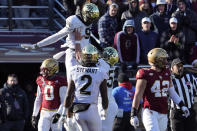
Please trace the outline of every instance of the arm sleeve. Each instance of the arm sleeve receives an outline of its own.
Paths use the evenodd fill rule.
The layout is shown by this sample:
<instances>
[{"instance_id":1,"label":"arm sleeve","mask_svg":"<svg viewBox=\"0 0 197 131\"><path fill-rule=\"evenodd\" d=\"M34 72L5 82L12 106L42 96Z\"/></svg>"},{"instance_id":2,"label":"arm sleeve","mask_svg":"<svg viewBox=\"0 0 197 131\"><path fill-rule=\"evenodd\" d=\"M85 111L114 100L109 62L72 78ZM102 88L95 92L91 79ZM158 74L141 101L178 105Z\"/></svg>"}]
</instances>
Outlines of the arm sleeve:
<instances>
[{"instance_id":1,"label":"arm sleeve","mask_svg":"<svg viewBox=\"0 0 197 131\"><path fill-rule=\"evenodd\" d=\"M34 103L34 107L32 116L37 116L39 112L41 105L42 100L42 96L41 91L39 86L38 85L37 91L37 95Z\"/></svg>"},{"instance_id":2,"label":"arm sleeve","mask_svg":"<svg viewBox=\"0 0 197 131\"><path fill-rule=\"evenodd\" d=\"M63 28L63 29L56 33L52 35L37 43L38 47L41 47L50 45L58 41L67 35L71 30L66 26L66 27Z\"/></svg>"},{"instance_id":3,"label":"arm sleeve","mask_svg":"<svg viewBox=\"0 0 197 131\"><path fill-rule=\"evenodd\" d=\"M171 87L168 89L168 93L171 99L178 105L181 101L181 99L176 92L174 88L175 87Z\"/></svg>"},{"instance_id":4,"label":"arm sleeve","mask_svg":"<svg viewBox=\"0 0 197 131\"><path fill-rule=\"evenodd\" d=\"M61 86L59 90L60 98L60 103L61 101L59 108L57 112L58 114L62 114L64 104L64 100L66 95L66 89L67 87L66 86L62 86L62 88Z\"/></svg>"}]
</instances>

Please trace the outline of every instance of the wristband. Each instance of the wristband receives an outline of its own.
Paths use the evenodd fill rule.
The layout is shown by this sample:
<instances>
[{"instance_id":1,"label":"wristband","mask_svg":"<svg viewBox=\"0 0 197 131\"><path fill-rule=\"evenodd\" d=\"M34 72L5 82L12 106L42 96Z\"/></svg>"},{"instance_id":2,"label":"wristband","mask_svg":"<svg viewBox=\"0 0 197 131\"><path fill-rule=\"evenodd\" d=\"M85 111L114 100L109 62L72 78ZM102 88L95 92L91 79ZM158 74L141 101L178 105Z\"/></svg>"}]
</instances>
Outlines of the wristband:
<instances>
[{"instance_id":1,"label":"wristband","mask_svg":"<svg viewBox=\"0 0 197 131\"><path fill-rule=\"evenodd\" d=\"M132 108L131 113L131 117L136 116L137 116L138 112L139 111L135 108Z\"/></svg>"},{"instance_id":2,"label":"wristband","mask_svg":"<svg viewBox=\"0 0 197 131\"><path fill-rule=\"evenodd\" d=\"M186 105L182 102L184 101L180 101L178 105L181 109L182 106L184 106Z\"/></svg>"}]
</instances>

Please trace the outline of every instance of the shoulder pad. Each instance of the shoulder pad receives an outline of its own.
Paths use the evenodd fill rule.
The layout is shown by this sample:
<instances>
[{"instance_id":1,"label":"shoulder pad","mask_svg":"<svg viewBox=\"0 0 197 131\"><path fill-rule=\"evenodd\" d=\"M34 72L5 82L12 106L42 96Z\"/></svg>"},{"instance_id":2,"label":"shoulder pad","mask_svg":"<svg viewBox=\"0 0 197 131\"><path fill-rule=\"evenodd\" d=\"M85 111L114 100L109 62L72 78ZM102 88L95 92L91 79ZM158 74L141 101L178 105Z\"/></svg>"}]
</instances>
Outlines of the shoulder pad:
<instances>
[{"instance_id":1,"label":"shoulder pad","mask_svg":"<svg viewBox=\"0 0 197 131\"><path fill-rule=\"evenodd\" d=\"M69 17L66 19L66 27L71 28L73 29L78 28L80 27L82 22L81 21L76 15L73 15Z\"/></svg>"}]
</instances>

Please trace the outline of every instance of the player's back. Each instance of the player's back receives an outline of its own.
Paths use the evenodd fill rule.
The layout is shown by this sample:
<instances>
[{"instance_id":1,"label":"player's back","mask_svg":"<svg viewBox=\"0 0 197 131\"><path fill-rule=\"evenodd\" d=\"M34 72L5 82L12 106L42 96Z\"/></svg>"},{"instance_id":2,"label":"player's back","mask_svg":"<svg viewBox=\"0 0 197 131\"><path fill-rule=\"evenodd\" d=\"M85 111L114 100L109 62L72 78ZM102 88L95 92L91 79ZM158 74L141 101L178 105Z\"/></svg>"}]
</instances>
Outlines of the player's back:
<instances>
[{"instance_id":1,"label":"player's back","mask_svg":"<svg viewBox=\"0 0 197 131\"><path fill-rule=\"evenodd\" d=\"M168 110L167 96L167 92L169 87L170 81L170 73L169 69L164 69L164 70L160 72L156 72L155 70L151 69L143 69L145 68L138 70L137 75L136 73L136 78L139 79L145 79L147 82L143 97L143 106L144 108L148 108L152 110L154 110L161 113L167 114Z\"/></svg>"},{"instance_id":2,"label":"player's back","mask_svg":"<svg viewBox=\"0 0 197 131\"><path fill-rule=\"evenodd\" d=\"M80 65L77 65L76 67L75 65L71 71L71 76L70 78L74 81L75 85L75 95L74 102L79 103L93 103L97 104L98 97L100 89L100 86L103 81L103 80L108 78L107 74L101 70L100 69L99 67L84 67Z\"/></svg>"}]
</instances>

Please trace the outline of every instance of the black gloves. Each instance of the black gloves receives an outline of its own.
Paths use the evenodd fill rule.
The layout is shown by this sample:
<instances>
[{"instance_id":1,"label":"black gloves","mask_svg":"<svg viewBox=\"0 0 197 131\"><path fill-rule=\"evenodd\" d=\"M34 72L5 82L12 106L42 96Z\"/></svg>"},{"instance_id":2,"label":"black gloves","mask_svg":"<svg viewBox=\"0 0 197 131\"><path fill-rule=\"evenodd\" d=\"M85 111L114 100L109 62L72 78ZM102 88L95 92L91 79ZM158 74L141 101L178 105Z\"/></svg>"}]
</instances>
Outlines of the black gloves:
<instances>
[{"instance_id":1,"label":"black gloves","mask_svg":"<svg viewBox=\"0 0 197 131\"><path fill-rule=\"evenodd\" d=\"M34 129L35 128L36 130L37 126L36 128L37 123L37 119L36 116L32 116L31 123Z\"/></svg>"},{"instance_id":2,"label":"black gloves","mask_svg":"<svg viewBox=\"0 0 197 131\"><path fill-rule=\"evenodd\" d=\"M53 115L52 118L52 122L53 124L58 122L59 119L61 115L57 113Z\"/></svg>"}]
</instances>

